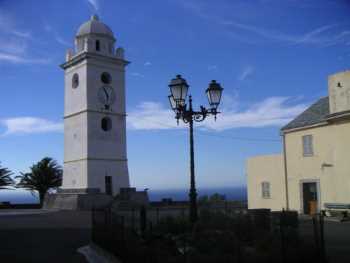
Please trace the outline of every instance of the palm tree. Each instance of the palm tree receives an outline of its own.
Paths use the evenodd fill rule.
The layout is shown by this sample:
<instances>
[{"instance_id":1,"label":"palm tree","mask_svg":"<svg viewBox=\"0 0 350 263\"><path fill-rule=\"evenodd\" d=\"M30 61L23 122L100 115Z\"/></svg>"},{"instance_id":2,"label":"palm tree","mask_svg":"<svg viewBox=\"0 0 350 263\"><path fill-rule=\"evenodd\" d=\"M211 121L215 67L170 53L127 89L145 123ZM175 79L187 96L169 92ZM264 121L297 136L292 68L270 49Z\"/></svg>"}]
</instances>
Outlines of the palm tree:
<instances>
[{"instance_id":1,"label":"palm tree","mask_svg":"<svg viewBox=\"0 0 350 263\"><path fill-rule=\"evenodd\" d=\"M57 163L53 158L46 157L37 163L33 164L30 168L31 172L27 173L21 173L21 175L15 178L21 178L17 186L31 191L36 191L39 193L40 203L42 207L44 198L49 189L54 189L59 187L62 183L62 170L61 166L57 164Z\"/></svg>"},{"instance_id":2,"label":"palm tree","mask_svg":"<svg viewBox=\"0 0 350 263\"><path fill-rule=\"evenodd\" d=\"M14 183L13 179L11 177L12 173L8 168L2 167L0 165L0 189L6 189L8 185L9 186L13 185Z\"/></svg>"}]
</instances>

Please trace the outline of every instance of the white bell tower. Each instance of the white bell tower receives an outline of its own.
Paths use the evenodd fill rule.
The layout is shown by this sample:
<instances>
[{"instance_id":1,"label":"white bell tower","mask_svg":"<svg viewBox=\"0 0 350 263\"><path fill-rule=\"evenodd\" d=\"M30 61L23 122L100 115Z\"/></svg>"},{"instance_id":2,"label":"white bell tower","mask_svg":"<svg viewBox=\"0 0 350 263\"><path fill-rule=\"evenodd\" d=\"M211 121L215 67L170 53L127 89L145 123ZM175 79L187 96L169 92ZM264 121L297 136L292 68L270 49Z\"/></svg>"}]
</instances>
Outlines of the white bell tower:
<instances>
[{"instance_id":1,"label":"white bell tower","mask_svg":"<svg viewBox=\"0 0 350 263\"><path fill-rule=\"evenodd\" d=\"M104 194L112 196L119 193L120 188L129 187L129 179L127 162L126 143L125 85L125 68L128 63L124 58L124 52L122 48L115 49L116 40L113 33L109 27L100 21L95 14L90 20L81 25L75 39L75 51L68 51L66 55L66 62L61 66L65 73L64 134L64 167L62 193L69 194Z\"/></svg>"}]
</instances>

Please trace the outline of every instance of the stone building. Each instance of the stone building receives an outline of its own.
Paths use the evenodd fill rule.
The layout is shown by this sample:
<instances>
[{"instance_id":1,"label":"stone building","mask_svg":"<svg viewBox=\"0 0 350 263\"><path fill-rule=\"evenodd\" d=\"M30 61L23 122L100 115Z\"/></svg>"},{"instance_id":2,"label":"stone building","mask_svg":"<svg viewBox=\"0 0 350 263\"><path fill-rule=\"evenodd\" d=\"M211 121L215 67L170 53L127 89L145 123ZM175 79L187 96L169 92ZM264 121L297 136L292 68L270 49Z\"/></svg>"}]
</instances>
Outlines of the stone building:
<instances>
[{"instance_id":1,"label":"stone building","mask_svg":"<svg viewBox=\"0 0 350 263\"><path fill-rule=\"evenodd\" d=\"M129 188L129 179L126 148L125 80L125 69L128 63L124 58L124 50L120 48L115 49L116 41L115 36L109 27L100 21L96 15L81 25L75 37L75 51L69 50L66 55L66 62L60 66L64 71L65 98L64 103L64 163L63 184L59 194L50 196L46 201L46 206L59 208L80 209L87 209L105 204L111 201L113 195L118 194L121 188Z\"/></svg>"},{"instance_id":2,"label":"stone building","mask_svg":"<svg viewBox=\"0 0 350 263\"><path fill-rule=\"evenodd\" d=\"M256 156L247 160L247 168L248 208L269 208L273 210L289 209L298 211L307 214L319 211L330 205L350 207L350 83L350 70L329 76L328 81L328 88L329 96L320 99L280 130L283 142L283 153L279 155Z\"/></svg>"}]
</instances>

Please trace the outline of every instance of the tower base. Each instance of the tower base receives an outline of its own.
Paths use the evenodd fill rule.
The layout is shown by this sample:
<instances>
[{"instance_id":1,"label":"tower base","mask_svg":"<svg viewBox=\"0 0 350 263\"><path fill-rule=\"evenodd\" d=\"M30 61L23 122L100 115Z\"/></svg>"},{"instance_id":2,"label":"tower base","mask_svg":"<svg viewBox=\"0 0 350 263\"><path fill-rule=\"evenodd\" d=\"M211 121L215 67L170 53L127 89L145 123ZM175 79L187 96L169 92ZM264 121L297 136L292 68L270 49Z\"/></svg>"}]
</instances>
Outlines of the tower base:
<instances>
[{"instance_id":1,"label":"tower base","mask_svg":"<svg viewBox=\"0 0 350 263\"><path fill-rule=\"evenodd\" d=\"M62 190L57 193L53 194L46 194L44 201L43 208L46 209L74 210L88 210L106 208L110 206L112 202L113 198L112 196L94 191L85 191L70 189L68 190Z\"/></svg>"}]
</instances>

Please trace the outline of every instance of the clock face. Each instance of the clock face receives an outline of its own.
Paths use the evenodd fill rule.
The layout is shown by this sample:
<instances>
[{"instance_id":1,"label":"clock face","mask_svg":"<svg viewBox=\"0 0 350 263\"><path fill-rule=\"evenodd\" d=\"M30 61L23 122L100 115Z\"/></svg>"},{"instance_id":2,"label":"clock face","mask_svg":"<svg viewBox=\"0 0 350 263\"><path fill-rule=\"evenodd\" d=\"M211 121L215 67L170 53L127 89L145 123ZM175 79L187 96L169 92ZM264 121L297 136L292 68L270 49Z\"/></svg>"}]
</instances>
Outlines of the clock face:
<instances>
[{"instance_id":1,"label":"clock face","mask_svg":"<svg viewBox=\"0 0 350 263\"><path fill-rule=\"evenodd\" d=\"M109 106L113 104L115 100L115 94L113 89L109 86L104 86L100 88L98 92L98 98L101 103L106 106L106 105Z\"/></svg>"}]
</instances>

